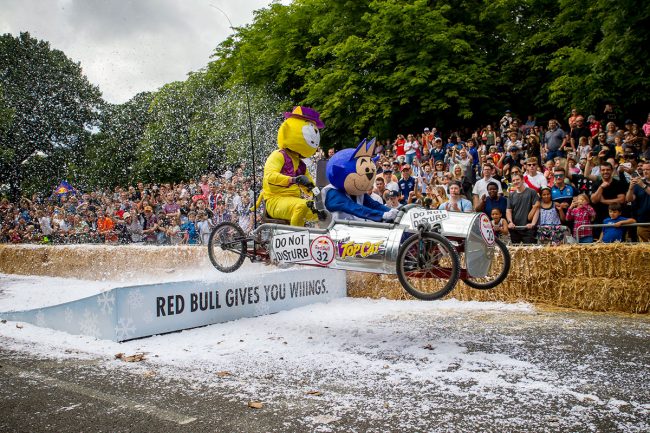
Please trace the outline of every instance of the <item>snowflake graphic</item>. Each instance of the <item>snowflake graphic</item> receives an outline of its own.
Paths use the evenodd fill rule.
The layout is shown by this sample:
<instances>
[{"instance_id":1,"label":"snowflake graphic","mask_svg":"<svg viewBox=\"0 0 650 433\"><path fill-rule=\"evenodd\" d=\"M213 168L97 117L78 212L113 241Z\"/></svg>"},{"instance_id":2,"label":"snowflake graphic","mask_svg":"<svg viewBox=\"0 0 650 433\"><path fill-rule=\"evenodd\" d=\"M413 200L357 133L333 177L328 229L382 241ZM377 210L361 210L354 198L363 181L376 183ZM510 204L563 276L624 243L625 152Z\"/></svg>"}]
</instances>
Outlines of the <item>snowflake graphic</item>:
<instances>
[{"instance_id":1,"label":"snowflake graphic","mask_svg":"<svg viewBox=\"0 0 650 433\"><path fill-rule=\"evenodd\" d=\"M113 311L113 307L115 304L115 297L113 291L106 291L99 294L97 298L97 302L103 314L109 314Z\"/></svg>"},{"instance_id":2,"label":"snowflake graphic","mask_svg":"<svg viewBox=\"0 0 650 433\"><path fill-rule=\"evenodd\" d=\"M72 309L70 307L66 307L64 311L64 319L67 324L72 323L74 316Z\"/></svg>"},{"instance_id":3,"label":"snowflake graphic","mask_svg":"<svg viewBox=\"0 0 650 433\"><path fill-rule=\"evenodd\" d=\"M82 320L79 323L79 330L81 334L90 336L99 337L100 335L100 331L98 325L98 318L96 314L90 310L86 309L84 311Z\"/></svg>"},{"instance_id":4,"label":"snowflake graphic","mask_svg":"<svg viewBox=\"0 0 650 433\"><path fill-rule=\"evenodd\" d=\"M39 310L36 315L35 317L36 321L36 325L40 327L45 327L47 326L45 318L45 316L42 310Z\"/></svg>"},{"instance_id":5,"label":"snowflake graphic","mask_svg":"<svg viewBox=\"0 0 650 433\"><path fill-rule=\"evenodd\" d=\"M136 329L133 324L132 318L120 318L117 325L115 326L115 330L116 336L118 341L123 341L134 335Z\"/></svg>"},{"instance_id":6,"label":"snowflake graphic","mask_svg":"<svg viewBox=\"0 0 650 433\"><path fill-rule=\"evenodd\" d=\"M153 318L152 314L147 314L146 312L142 315L142 319L144 323L148 324L152 323L153 319Z\"/></svg>"},{"instance_id":7,"label":"snowflake graphic","mask_svg":"<svg viewBox=\"0 0 650 433\"><path fill-rule=\"evenodd\" d=\"M144 304L144 297L139 289L135 289L130 291L127 297L127 301L128 305L130 308L139 310Z\"/></svg>"},{"instance_id":8,"label":"snowflake graphic","mask_svg":"<svg viewBox=\"0 0 650 433\"><path fill-rule=\"evenodd\" d=\"M270 308L268 304L269 303L263 302L265 303L258 303L255 307L254 312L254 316L259 316L268 315L270 312Z\"/></svg>"}]
</instances>

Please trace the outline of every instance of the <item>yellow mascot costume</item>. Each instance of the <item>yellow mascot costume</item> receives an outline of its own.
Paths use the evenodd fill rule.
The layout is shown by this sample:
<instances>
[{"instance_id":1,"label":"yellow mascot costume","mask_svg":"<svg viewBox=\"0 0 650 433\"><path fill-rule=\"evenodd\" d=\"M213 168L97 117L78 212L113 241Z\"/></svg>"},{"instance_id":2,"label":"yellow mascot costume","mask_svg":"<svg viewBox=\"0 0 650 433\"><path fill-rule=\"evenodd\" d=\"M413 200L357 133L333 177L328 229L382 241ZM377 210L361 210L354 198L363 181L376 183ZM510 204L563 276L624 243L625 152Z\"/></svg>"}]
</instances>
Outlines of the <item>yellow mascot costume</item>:
<instances>
[{"instance_id":1,"label":"yellow mascot costume","mask_svg":"<svg viewBox=\"0 0 650 433\"><path fill-rule=\"evenodd\" d=\"M319 130L325 127L318 112L308 107L297 106L292 111L284 114L285 119L278 131L278 150L273 151L265 162L263 182L263 195L268 215L273 218L289 220L291 225L298 226L304 226L306 220L317 220L316 216L307 205L307 200L301 198L300 186L308 187L314 183L302 159L310 157L316 152L320 142L320 135Z\"/></svg>"}]
</instances>

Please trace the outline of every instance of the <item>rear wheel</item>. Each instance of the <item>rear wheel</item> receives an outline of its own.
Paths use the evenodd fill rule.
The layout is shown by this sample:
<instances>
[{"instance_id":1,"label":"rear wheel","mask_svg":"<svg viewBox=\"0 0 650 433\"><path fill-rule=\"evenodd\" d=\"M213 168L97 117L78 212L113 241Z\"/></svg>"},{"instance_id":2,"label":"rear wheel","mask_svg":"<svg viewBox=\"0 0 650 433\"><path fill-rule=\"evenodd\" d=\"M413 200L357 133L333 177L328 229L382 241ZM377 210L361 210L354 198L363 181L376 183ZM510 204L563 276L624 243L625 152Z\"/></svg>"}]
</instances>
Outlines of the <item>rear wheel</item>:
<instances>
[{"instance_id":1,"label":"rear wheel","mask_svg":"<svg viewBox=\"0 0 650 433\"><path fill-rule=\"evenodd\" d=\"M482 290L492 289L504 281L508 274L511 266L511 258L507 247L500 239L495 239L496 244L494 248L494 253L486 277L477 278L469 276L462 280L469 287ZM460 264L466 269L464 253Z\"/></svg>"},{"instance_id":2,"label":"rear wheel","mask_svg":"<svg viewBox=\"0 0 650 433\"><path fill-rule=\"evenodd\" d=\"M397 275L401 284L408 293L421 300L435 300L443 297L455 287L459 277L459 257L457 251L445 237L436 233L427 232L413 235L402 244L398 253L396 266Z\"/></svg>"},{"instance_id":3,"label":"rear wheel","mask_svg":"<svg viewBox=\"0 0 650 433\"><path fill-rule=\"evenodd\" d=\"M242 229L236 224L229 222L224 222L217 225L212 231L209 238L208 247L208 252L210 260L214 267L221 272L228 273L233 272L241 266L246 257L247 239Z\"/></svg>"}]
</instances>

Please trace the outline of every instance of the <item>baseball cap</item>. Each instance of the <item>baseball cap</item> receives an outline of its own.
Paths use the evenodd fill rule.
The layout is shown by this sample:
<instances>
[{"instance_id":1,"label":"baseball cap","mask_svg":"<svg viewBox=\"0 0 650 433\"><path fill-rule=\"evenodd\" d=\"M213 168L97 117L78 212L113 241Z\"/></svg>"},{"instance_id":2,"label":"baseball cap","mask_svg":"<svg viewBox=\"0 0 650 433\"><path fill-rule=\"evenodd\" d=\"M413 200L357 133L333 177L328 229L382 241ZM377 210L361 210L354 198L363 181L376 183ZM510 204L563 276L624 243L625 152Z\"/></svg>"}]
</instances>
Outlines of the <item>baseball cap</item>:
<instances>
[{"instance_id":1,"label":"baseball cap","mask_svg":"<svg viewBox=\"0 0 650 433\"><path fill-rule=\"evenodd\" d=\"M122 216L125 219L130 217L131 216L129 212L124 212Z\"/></svg>"},{"instance_id":2,"label":"baseball cap","mask_svg":"<svg viewBox=\"0 0 650 433\"><path fill-rule=\"evenodd\" d=\"M392 190L388 190L387 195L386 193L387 198L396 198L400 196L399 192L397 191Z\"/></svg>"},{"instance_id":3,"label":"baseball cap","mask_svg":"<svg viewBox=\"0 0 650 433\"><path fill-rule=\"evenodd\" d=\"M425 127L424 130L425 132L429 132L431 130L427 127Z\"/></svg>"},{"instance_id":4,"label":"baseball cap","mask_svg":"<svg viewBox=\"0 0 650 433\"><path fill-rule=\"evenodd\" d=\"M412 169L410 168L412 167L408 164L404 164L401 168L401 171L408 170Z\"/></svg>"}]
</instances>

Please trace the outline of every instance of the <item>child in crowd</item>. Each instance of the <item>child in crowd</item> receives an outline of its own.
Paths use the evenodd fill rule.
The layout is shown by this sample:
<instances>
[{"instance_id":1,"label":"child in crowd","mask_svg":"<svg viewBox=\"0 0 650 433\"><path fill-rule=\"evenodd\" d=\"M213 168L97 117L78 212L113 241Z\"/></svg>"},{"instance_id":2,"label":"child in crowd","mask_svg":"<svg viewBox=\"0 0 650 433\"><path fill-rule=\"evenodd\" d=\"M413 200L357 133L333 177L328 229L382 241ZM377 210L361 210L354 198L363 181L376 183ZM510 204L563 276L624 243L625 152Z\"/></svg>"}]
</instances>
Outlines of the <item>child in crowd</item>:
<instances>
[{"instance_id":1,"label":"child in crowd","mask_svg":"<svg viewBox=\"0 0 650 433\"><path fill-rule=\"evenodd\" d=\"M195 245L199 243L199 237L195 227L196 214L194 211L190 211L187 216L187 219L180 227L183 234L183 243L191 245Z\"/></svg>"},{"instance_id":2,"label":"child in crowd","mask_svg":"<svg viewBox=\"0 0 650 433\"><path fill-rule=\"evenodd\" d=\"M505 243L509 243L510 241L508 226L507 222L499 208L493 208L491 212L491 221L493 230L496 236L500 240Z\"/></svg>"},{"instance_id":3,"label":"child in crowd","mask_svg":"<svg viewBox=\"0 0 650 433\"><path fill-rule=\"evenodd\" d=\"M197 221L196 226L200 240L201 244L208 245L209 238L213 225L211 221L208 217L206 211L199 211L197 215Z\"/></svg>"},{"instance_id":4,"label":"child in crowd","mask_svg":"<svg viewBox=\"0 0 650 433\"><path fill-rule=\"evenodd\" d=\"M624 225L636 223L636 220L632 218L626 218L621 215L622 207L620 203L612 203L608 208L609 218L605 218L603 222L605 224L611 225L611 227L604 227L598 240L604 243L622 242L625 232L625 228L621 227Z\"/></svg>"},{"instance_id":5,"label":"child in crowd","mask_svg":"<svg viewBox=\"0 0 650 433\"><path fill-rule=\"evenodd\" d=\"M562 224L565 220L565 214L560 202L552 202L551 188L545 187L540 190L541 201L537 202L538 205L537 212L539 212L537 236L538 234L538 239L541 244L547 244L558 245L564 242L565 237L567 233L567 228Z\"/></svg>"},{"instance_id":6,"label":"child in crowd","mask_svg":"<svg viewBox=\"0 0 650 433\"><path fill-rule=\"evenodd\" d=\"M567 212L566 219L569 221L574 221L574 236L579 239L580 243L593 243L593 233L591 227L586 227L580 230L580 227L591 224L594 220L596 216L594 209L591 207L589 197L584 193L575 196Z\"/></svg>"}]
</instances>

